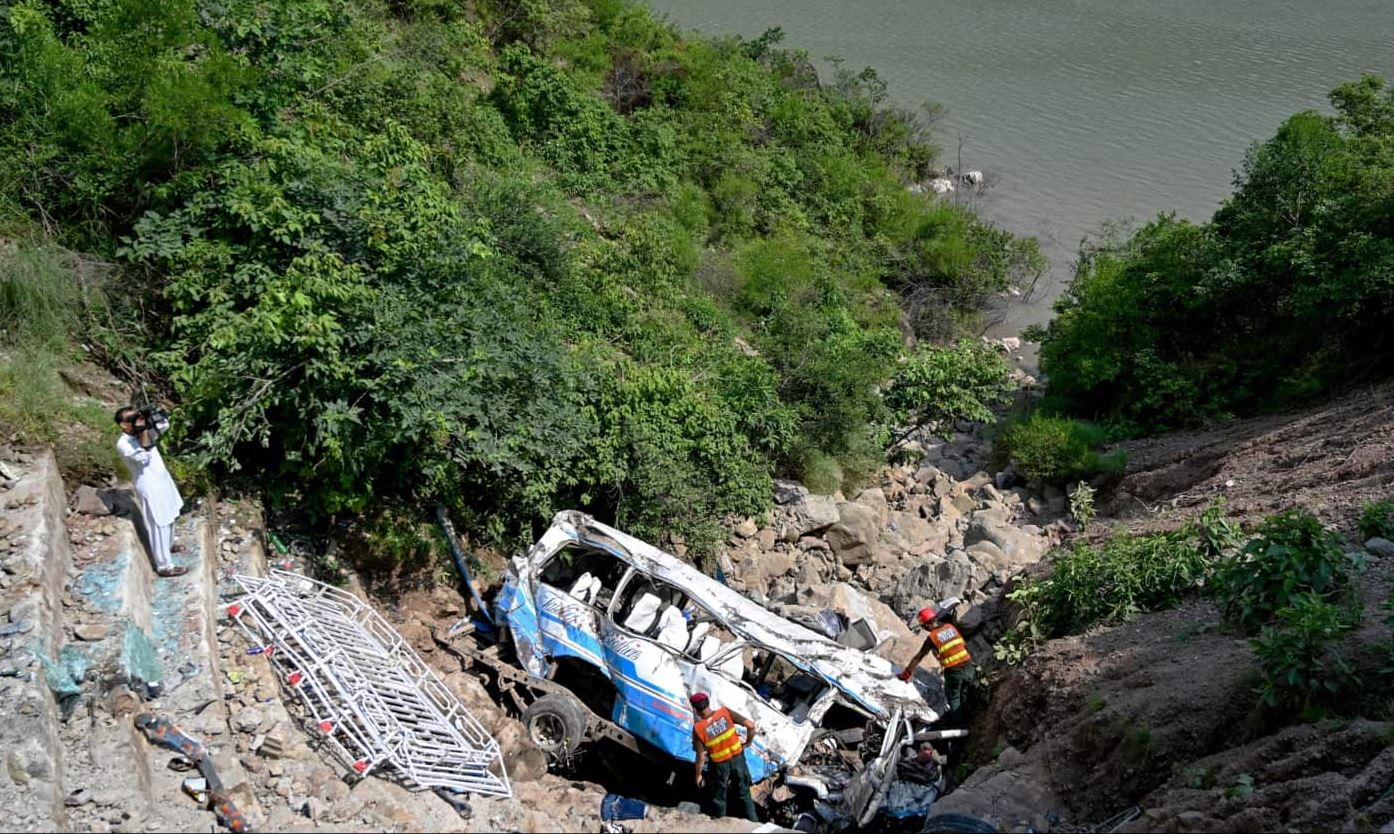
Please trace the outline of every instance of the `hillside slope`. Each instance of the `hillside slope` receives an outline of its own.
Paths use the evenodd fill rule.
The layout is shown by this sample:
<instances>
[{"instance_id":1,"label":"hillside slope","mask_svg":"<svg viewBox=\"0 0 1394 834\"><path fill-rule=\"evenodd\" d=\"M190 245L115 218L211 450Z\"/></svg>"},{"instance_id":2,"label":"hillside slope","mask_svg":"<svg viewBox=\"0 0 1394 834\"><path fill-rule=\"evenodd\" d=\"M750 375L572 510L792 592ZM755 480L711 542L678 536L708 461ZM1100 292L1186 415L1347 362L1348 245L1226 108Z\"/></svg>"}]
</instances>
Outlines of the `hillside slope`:
<instances>
[{"instance_id":1,"label":"hillside slope","mask_svg":"<svg viewBox=\"0 0 1394 834\"><path fill-rule=\"evenodd\" d=\"M1128 520L1135 531L1171 526L1178 516L1193 512L1216 498L1224 497L1229 515L1250 519L1293 506L1303 506L1348 534L1353 532L1362 503L1390 497L1394 476L1394 385L1386 383L1352 391L1330 402L1300 410L1225 423L1199 431L1171 433L1120 444L1129 461L1110 505L1114 516Z\"/></svg>"},{"instance_id":2,"label":"hillside slope","mask_svg":"<svg viewBox=\"0 0 1394 834\"><path fill-rule=\"evenodd\" d=\"M996 753L941 804L940 810L980 814L1011 830L1090 830L1135 807L1132 821L1105 831L1387 830L1394 818L1394 724L1357 718L1284 725L1295 717L1264 712L1257 703L1257 663L1247 638L1226 628L1214 603L1201 599L1124 623L1050 641L999 680L990 708L974 728L979 750ZM1173 529L1221 496L1231 517L1246 522L1293 507L1306 508L1348 537L1348 550L1360 550L1355 530L1362 503L1394 495L1394 389L1387 385L1354 392L1322 406L1122 444L1130 460L1111 502L1112 517L1095 522L1088 538L1099 539L1121 524L1133 535ZM1356 585L1364 624L1349 637L1346 652L1365 679L1378 667L1390 634L1380 605L1394 593L1394 557L1370 551Z\"/></svg>"}]
</instances>

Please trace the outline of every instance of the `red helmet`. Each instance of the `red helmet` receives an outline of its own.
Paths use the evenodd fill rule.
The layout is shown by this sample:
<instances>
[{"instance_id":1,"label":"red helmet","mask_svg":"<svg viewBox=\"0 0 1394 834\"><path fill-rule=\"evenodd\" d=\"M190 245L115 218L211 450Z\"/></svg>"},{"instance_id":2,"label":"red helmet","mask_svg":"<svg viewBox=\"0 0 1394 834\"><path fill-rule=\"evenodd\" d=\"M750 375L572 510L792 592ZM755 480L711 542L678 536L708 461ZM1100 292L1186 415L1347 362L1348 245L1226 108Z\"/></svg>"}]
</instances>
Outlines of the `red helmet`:
<instances>
[{"instance_id":1,"label":"red helmet","mask_svg":"<svg viewBox=\"0 0 1394 834\"><path fill-rule=\"evenodd\" d=\"M938 615L937 609L933 606L926 606L918 611L917 618L921 626L928 626L934 622Z\"/></svg>"}]
</instances>

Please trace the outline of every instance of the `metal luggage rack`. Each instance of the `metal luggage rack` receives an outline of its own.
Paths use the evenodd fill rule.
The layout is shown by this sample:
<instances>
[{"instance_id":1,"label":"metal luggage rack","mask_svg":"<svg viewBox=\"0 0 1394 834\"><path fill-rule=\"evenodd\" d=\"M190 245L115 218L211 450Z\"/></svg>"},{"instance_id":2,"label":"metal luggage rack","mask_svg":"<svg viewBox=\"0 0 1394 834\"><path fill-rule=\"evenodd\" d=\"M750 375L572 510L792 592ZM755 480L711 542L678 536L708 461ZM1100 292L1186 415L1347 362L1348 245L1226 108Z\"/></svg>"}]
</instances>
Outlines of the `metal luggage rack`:
<instances>
[{"instance_id":1,"label":"metal luggage rack","mask_svg":"<svg viewBox=\"0 0 1394 834\"><path fill-rule=\"evenodd\" d=\"M352 594L295 573L273 570L267 578L239 575L232 577L247 594L228 604L227 613L254 645L261 646L281 678L305 706L312 725L338 757L357 774L366 775L384 764L418 787L505 797L512 794L497 743L402 638L376 611Z\"/></svg>"}]
</instances>

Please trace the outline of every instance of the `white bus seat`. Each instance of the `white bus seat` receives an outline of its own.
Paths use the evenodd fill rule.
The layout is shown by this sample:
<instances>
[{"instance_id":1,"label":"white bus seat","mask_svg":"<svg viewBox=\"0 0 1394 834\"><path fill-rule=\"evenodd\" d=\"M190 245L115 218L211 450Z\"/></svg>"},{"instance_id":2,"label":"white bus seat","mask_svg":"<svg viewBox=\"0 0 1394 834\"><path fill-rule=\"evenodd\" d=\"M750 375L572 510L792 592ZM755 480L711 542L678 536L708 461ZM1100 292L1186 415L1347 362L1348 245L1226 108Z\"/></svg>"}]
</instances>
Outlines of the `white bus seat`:
<instances>
[{"instance_id":1,"label":"white bus seat","mask_svg":"<svg viewBox=\"0 0 1394 834\"><path fill-rule=\"evenodd\" d=\"M570 596L587 603L592 603L600 588L600 581L589 572L585 572L579 577L570 590Z\"/></svg>"},{"instance_id":2,"label":"white bus seat","mask_svg":"<svg viewBox=\"0 0 1394 834\"><path fill-rule=\"evenodd\" d=\"M623 624L629 630L642 634L652 627L657 617L662 602L658 597L650 593L644 593L636 603Z\"/></svg>"},{"instance_id":3,"label":"white bus seat","mask_svg":"<svg viewBox=\"0 0 1394 834\"><path fill-rule=\"evenodd\" d=\"M687 622L680 609L670 605L663 610L659 617L659 630L656 639L661 643L679 651L683 650L688 640L687 627Z\"/></svg>"},{"instance_id":4,"label":"white bus seat","mask_svg":"<svg viewBox=\"0 0 1394 834\"><path fill-rule=\"evenodd\" d=\"M731 652L732 653L715 668L732 681L741 681L744 670L744 651L739 650Z\"/></svg>"},{"instance_id":5,"label":"white bus seat","mask_svg":"<svg viewBox=\"0 0 1394 834\"><path fill-rule=\"evenodd\" d=\"M698 623L693 626L685 651L691 655L698 656L704 638L710 630L712 623L704 621Z\"/></svg>"}]
</instances>

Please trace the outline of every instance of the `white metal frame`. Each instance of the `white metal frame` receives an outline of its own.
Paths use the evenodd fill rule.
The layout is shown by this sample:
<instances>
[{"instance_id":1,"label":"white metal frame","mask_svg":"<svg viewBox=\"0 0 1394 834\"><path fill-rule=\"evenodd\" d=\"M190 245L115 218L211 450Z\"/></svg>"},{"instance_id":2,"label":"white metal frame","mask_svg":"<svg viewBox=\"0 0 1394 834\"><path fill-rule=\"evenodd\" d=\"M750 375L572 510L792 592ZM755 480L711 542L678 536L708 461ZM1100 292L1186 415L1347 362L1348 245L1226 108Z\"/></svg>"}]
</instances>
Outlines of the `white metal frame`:
<instances>
[{"instance_id":1,"label":"white metal frame","mask_svg":"<svg viewBox=\"0 0 1394 834\"><path fill-rule=\"evenodd\" d=\"M255 645L263 646L282 680L304 703L314 728L349 768L364 776L384 764L418 787L506 797L512 794L498 744L406 642L376 611L352 594L294 573L274 569L268 577L233 576L247 594L228 604L227 613Z\"/></svg>"}]
</instances>

